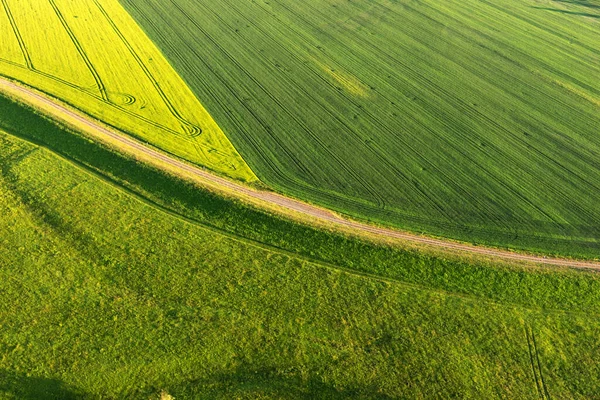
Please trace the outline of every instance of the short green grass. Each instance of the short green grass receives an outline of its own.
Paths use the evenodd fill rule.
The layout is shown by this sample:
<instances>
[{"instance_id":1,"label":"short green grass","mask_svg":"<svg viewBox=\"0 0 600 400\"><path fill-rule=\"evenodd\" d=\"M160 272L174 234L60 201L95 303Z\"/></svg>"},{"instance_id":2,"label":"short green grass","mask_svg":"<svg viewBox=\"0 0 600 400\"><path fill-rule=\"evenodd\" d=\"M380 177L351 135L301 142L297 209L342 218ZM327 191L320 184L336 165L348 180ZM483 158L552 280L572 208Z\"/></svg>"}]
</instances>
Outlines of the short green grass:
<instances>
[{"instance_id":1,"label":"short green grass","mask_svg":"<svg viewBox=\"0 0 600 400\"><path fill-rule=\"evenodd\" d=\"M110 151L74 133L67 132L22 107L0 97L0 279L0 398L157 398L163 390L177 398L420 398L590 398L599 391L600 282L596 274L564 270L535 270L459 262L395 248L381 246L291 223L197 188Z\"/></svg>"},{"instance_id":2,"label":"short green grass","mask_svg":"<svg viewBox=\"0 0 600 400\"><path fill-rule=\"evenodd\" d=\"M600 256L600 134L600 12L595 2L538 0L351 0L256 0L121 0L206 106L260 178L275 189L361 217L409 229L481 243L582 257Z\"/></svg>"}]
</instances>

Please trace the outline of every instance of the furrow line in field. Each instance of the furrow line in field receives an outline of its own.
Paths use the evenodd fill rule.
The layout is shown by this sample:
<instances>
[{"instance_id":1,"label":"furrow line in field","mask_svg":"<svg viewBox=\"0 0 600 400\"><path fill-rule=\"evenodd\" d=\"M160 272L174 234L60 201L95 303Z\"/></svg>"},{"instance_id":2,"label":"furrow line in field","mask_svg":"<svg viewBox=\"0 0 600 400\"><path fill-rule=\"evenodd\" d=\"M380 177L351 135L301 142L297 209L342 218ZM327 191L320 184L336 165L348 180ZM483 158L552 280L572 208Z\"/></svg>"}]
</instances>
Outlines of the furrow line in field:
<instances>
[{"instance_id":1,"label":"furrow line in field","mask_svg":"<svg viewBox=\"0 0 600 400\"><path fill-rule=\"evenodd\" d=\"M365 146L394 173L396 177L401 177L407 185L414 186L414 182L401 170L385 156L383 149L377 144ZM309 71L313 77L319 80L324 84L333 89L337 88L333 84L312 68L306 66L295 53L289 51L284 46L278 45L282 54L286 54L286 59L296 60L295 67ZM358 140L362 142L364 138L359 134L345 121L325 105L321 104L321 107L331 120L337 121L340 125L344 127L345 131L350 133ZM420 194L420 199L428 202L441 214L450 219L445 210L433 197L426 193L420 188L416 188ZM362 112L370 117L376 123L380 121L351 97L342 95L352 104L360 108ZM270 37L268 33L248 19L236 8L234 4L228 3L231 8L237 12L240 18L244 18L264 35ZM416 152L412 145L400 138L399 140L408 148ZM392 132L385 124L379 123L380 128L390 133ZM311 94L298 85L296 87L300 90L307 96ZM465 192L464 195L470 197L471 193ZM273 43L279 44L274 39ZM337 89L333 92L339 92ZM250 42L246 41L250 46Z\"/></svg>"},{"instance_id":2,"label":"furrow line in field","mask_svg":"<svg viewBox=\"0 0 600 400\"><path fill-rule=\"evenodd\" d=\"M320 138L311 131L304 122L291 112L257 80L253 75L246 71L238 61L197 23L198 22L172 0L172 4L195 26L225 55L250 79L276 104L292 118L304 131L307 134L333 159L337 161L339 165L359 183L364 187L370 195L376 202L378 208L385 208L385 201L370 184L363 179L360 174L355 171L325 145Z\"/></svg>"},{"instance_id":3,"label":"furrow line in field","mask_svg":"<svg viewBox=\"0 0 600 400\"><path fill-rule=\"evenodd\" d=\"M182 125L185 132L192 138L199 136L202 132L202 128L193 124L184 118L173 104L151 72L136 51L104 8L97 0L93 0L95 4L111 26L114 31L130 53L151 83L171 113Z\"/></svg>"},{"instance_id":4,"label":"furrow line in field","mask_svg":"<svg viewBox=\"0 0 600 400\"><path fill-rule=\"evenodd\" d=\"M11 25L11 27L17 40L23 56L25 62L28 69L34 70L34 67L26 45L22 37L18 27L7 2L7 0L1 0L5 11Z\"/></svg>"},{"instance_id":5,"label":"furrow line in field","mask_svg":"<svg viewBox=\"0 0 600 400\"><path fill-rule=\"evenodd\" d=\"M466 42L471 42L489 51L506 62L530 73L535 74L535 71L518 60L518 58L522 58L539 65L542 70L549 71L562 77L592 92L600 94L596 89L572 77L565 74L554 68L546 62L536 59L522 51L517 47L509 45L480 31L472 29L460 21L450 16L448 16L454 23L458 23L471 34L464 33L435 19L432 15L423 13L407 4L406 8L421 16L422 18L442 26L456 37L460 37ZM457 58L462 61L459 65L477 75L474 65L475 66L489 70L489 66L486 63L476 62L472 55L466 52L460 47L453 49L463 55ZM507 79L519 82L519 86L527 87L530 92L537 93L541 95L545 95L538 86L511 73L505 73ZM474 41L474 36L480 36L500 47L506 49L508 53L518 55L510 57L478 41ZM556 97L551 100L558 103L566 110L570 110L577 115L582 115L584 112L559 98ZM431 43L420 40L417 35L413 38L425 46L431 46ZM441 36L435 44L436 46L447 40ZM512 86L508 85L499 86L495 85L500 89L512 88ZM428 24L421 24L418 28L425 30ZM389 13L394 14L394 10L386 9ZM531 104L532 107L540 109L535 104ZM471 60L471 62L463 62L466 60ZM490 76L498 78L495 74ZM493 85L493 80L488 82ZM453 59L452 63L457 63ZM498 73L498 68L494 72ZM539 111L544 111L543 107ZM514 91L510 92L515 95Z\"/></svg>"},{"instance_id":6,"label":"furrow line in field","mask_svg":"<svg viewBox=\"0 0 600 400\"><path fill-rule=\"evenodd\" d=\"M475 17L471 13L466 20L462 14L455 15L451 15L447 12L443 13L440 9L435 8L427 4L425 5L432 13L425 14L415 10L424 16L432 17L433 12L443 15L451 21L472 34L486 39L508 53L515 53L519 57L539 66L541 70L550 72L572 82L597 94L600 94L598 90L557 69L549 63L540 58L533 57L531 53L526 51L502 36L495 35L479 30L475 30L469 26L468 22ZM510 23L504 23L503 27L505 31L517 36L522 33L522 28L518 27L512 19ZM481 18L477 21L486 27L489 31L493 31L494 27L488 23L485 14L478 14ZM500 54L508 61L533 72L530 68L521 63L517 62L515 58L510 58ZM554 47L557 44L540 38L535 40L544 46ZM446 29L450 29L453 33L467 38L472 37L457 30L449 27L445 23ZM585 64L590 68L598 69L595 60L590 60ZM580 63L587 58L585 53L579 52L577 58ZM561 54L565 54L565 50L561 48L552 49ZM569 55L573 53L572 46L570 49ZM588 52L587 57L594 53ZM476 10L470 10L475 14ZM442 7L441 3L436 6Z\"/></svg>"},{"instance_id":7,"label":"furrow line in field","mask_svg":"<svg viewBox=\"0 0 600 400\"><path fill-rule=\"evenodd\" d=\"M497 5L485 0L480 0L480 2L502 13L510 16L515 19L520 20L543 31L552 36L554 36L564 40L568 42L572 41L581 47L593 53L597 53L597 50L571 37L562 34L555 30L550 30L548 24L544 25L522 15L510 11L506 8L500 7Z\"/></svg>"},{"instance_id":8,"label":"furrow line in field","mask_svg":"<svg viewBox=\"0 0 600 400\"><path fill-rule=\"evenodd\" d=\"M99 74L83 48L81 44L74 33L71 29L54 0L48 0L55 13L64 29L74 45L76 47L77 51L84 62L86 66L92 75L95 82L97 86L103 100L110 103L108 96L106 88Z\"/></svg>"}]
</instances>

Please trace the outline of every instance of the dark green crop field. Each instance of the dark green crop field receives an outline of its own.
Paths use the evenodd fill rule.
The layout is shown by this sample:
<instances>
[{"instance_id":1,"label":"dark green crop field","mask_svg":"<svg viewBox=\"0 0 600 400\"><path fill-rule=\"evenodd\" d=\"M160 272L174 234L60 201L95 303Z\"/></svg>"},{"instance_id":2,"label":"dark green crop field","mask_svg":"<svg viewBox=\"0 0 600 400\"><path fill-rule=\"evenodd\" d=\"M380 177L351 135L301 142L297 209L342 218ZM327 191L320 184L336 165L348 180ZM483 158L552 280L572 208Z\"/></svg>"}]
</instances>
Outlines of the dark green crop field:
<instances>
[{"instance_id":1,"label":"dark green crop field","mask_svg":"<svg viewBox=\"0 0 600 400\"><path fill-rule=\"evenodd\" d=\"M597 257L600 253L600 3L594 1L496 0L268 0L121 0L180 73L260 178L274 189L360 217L416 231L488 244L582 257Z\"/></svg>"},{"instance_id":2,"label":"dark green crop field","mask_svg":"<svg viewBox=\"0 0 600 400\"><path fill-rule=\"evenodd\" d=\"M0 381L0 398L17 399L120 398L158 398L163 391L179 399L418 398L592 398L600 389L600 279L596 273L555 269L530 269L464 262L365 242L280 219L203 190L113 152L73 132L65 131L22 107L0 97Z\"/></svg>"}]
</instances>

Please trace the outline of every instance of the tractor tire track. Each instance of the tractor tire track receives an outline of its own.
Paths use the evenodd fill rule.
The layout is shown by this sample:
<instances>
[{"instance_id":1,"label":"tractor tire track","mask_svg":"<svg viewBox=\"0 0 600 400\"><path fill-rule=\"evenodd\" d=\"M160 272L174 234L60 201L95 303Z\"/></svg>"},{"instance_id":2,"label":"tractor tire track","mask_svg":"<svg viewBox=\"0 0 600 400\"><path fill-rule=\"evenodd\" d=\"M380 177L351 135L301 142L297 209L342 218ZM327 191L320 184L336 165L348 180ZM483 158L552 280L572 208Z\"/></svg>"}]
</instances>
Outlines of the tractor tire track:
<instances>
[{"instance_id":1,"label":"tractor tire track","mask_svg":"<svg viewBox=\"0 0 600 400\"><path fill-rule=\"evenodd\" d=\"M30 56L27 48L21 35L18 27L7 2L7 0L2 0L3 7L11 25L11 27L17 40L25 61L27 68L34 71L34 67Z\"/></svg>"},{"instance_id":2,"label":"tractor tire track","mask_svg":"<svg viewBox=\"0 0 600 400\"><path fill-rule=\"evenodd\" d=\"M108 94L105 86L99 74L87 55L81 44L71 29L68 24L54 0L48 0L53 9L61 24L70 38L94 79L99 90L104 101L109 102Z\"/></svg>"},{"instance_id":3,"label":"tractor tire track","mask_svg":"<svg viewBox=\"0 0 600 400\"><path fill-rule=\"evenodd\" d=\"M173 104L162 88L159 83L145 64L137 52L129 42L104 8L97 0L94 0L94 3L110 25L119 38L126 47L138 65L152 84L172 115L181 123L185 131L190 137L194 138L201 135L202 131L200 127L193 124L184 118Z\"/></svg>"}]
</instances>

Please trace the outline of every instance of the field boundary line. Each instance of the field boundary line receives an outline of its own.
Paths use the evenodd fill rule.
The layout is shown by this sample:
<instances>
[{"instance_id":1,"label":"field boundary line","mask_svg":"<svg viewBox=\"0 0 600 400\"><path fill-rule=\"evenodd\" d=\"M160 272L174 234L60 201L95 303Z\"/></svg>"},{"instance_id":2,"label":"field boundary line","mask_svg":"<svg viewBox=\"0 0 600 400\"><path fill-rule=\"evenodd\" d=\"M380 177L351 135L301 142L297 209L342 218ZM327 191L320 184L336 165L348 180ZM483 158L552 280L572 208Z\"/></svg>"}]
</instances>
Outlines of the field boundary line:
<instances>
[{"instance_id":1,"label":"field boundary line","mask_svg":"<svg viewBox=\"0 0 600 400\"><path fill-rule=\"evenodd\" d=\"M177 171L192 175L202 184L233 196L252 202L255 206L282 214L297 220L300 215L303 223L313 224L317 223L363 237L397 240L406 244L421 245L448 252L458 252L463 254L490 258L506 262L517 262L578 269L600 271L600 262L589 260L577 260L518 253L490 247L479 246L421 235L373 225L345 218L327 209L320 207L273 192L257 189L214 174L198 166L192 165L145 145L131 137L114 129L110 129L82 112L68 108L57 99L46 97L29 88L21 86L0 77L0 91L17 98L23 103L36 108L56 121L69 126L75 125L77 129L102 141L106 141L127 153L148 158L153 165L160 164L160 169L172 168Z\"/></svg>"}]
</instances>

